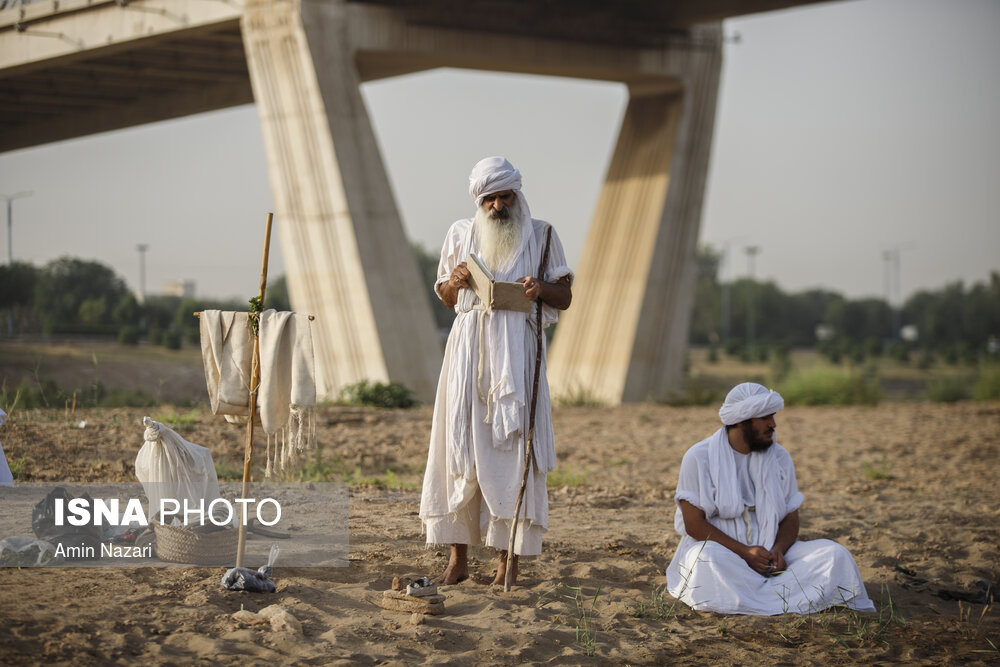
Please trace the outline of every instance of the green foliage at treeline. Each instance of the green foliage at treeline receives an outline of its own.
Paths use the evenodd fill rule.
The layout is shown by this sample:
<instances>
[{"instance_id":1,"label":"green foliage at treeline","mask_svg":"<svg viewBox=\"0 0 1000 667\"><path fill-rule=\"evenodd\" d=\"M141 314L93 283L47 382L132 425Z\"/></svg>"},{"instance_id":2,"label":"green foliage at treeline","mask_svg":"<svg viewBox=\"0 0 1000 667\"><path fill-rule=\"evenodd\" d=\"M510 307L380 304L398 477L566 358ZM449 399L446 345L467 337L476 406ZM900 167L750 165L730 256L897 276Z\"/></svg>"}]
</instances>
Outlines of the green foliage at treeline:
<instances>
[{"instance_id":1,"label":"green foliage at treeline","mask_svg":"<svg viewBox=\"0 0 1000 667\"><path fill-rule=\"evenodd\" d=\"M38 269L27 262L0 267L0 310L11 314L15 334L78 335L113 337L126 344L136 344L143 340L172 349L179 349L184 343L198 345L200 325L192 313L207 309L248 310L248 301L223 301L207 299L188 299L172 296L150 296L141 304L130 291L125 283L112 269L98 262L63 256ZM265 299L266 308L289 309L285 278L281 277L269 283Z\"/></svg>"},{"instance_id":2,"label":"green foliage at treeline","mask_svg":"<svg viewBox=\"0 0 1000 667\"><path fill-rule=\"evenodd\" d=\"M817 289L788 294L771 282L760 282L744 278L721 285L718 279L720 253L709 246L698 251L696 291L690 341L697 345L719 346L731 354L745 356L748 333L748 305L753 307L753 329L757 360L765 361L768 351L801 347L816 347L833 361L861 359L885 353L904 361L913 356L921 363L936 355L945 361L974 363L985 356L992 340L995 347L1000 336L1000 273L992 272L988 284L980 283L967 287L961 282L951 283L939 290L917 292L906 300L897 316L886 301L878 298L850 299L832 291ZM918 335L917 340L909 343L894 340L894 316L899 327L914 326ZM723 312L728 289L729 330L726 336ZM825 342L817 340L817 328L822 325L831 335Z\"/></svg>"},{"instance_id":3,"label":"green foliage at treeline","mask_svg":"<svg viewBox=\"0 0 1000 667\"><path fill-rule=\"evenodd\" d=\"M921 364L936 356L947 362L976 362L1000 334L1000 273L992 273L988 284L977 283L968 288L958 281L936 291L920 291L904 302L897 324L915 326L919 336L915 344L892 343L894 311L884 300L875 298L851 300L831 291L818 289L788 294L771 282L738 279L723 286L718 279L720 254L709 246L698 251L696 291L689 339L693 344L724 348L729 354L746 355L748 305L753 307L756 353L763 361L769 353L797 347L819 347L832 361L855 360L886 353L905 361L913 354ZM11 314L16 334L78 334L114 337L131 345L142 340L172 348L198 343L198 324L192 313L206 309L247 310L248 302L151 296L141 305L112 269L100 263L65 256L40 268L24 263L0 266L0 311ZM448 330L455 312L445 307L433 291L439 257L415 243L414 252L438 329ZM284 276L270 282L265 300L266 308L290 309ZM828 340L817 342L816 331L822 324L833 334ZM722 315L724 299L728 299L729 329L726 333Z\"/></svg>"}]
</instances>

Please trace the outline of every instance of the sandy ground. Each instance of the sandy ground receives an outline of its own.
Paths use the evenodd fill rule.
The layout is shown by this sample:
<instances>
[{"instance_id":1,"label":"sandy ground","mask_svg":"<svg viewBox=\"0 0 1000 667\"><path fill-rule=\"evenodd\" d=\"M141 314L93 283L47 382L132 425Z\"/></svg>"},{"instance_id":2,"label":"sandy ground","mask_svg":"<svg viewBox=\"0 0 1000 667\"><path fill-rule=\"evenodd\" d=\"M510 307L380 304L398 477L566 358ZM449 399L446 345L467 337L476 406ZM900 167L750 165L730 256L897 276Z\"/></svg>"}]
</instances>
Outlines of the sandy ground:
<instances>
[{"instance_id":1,"label":"sandy ground","mask_svg":"<svg viewBox=\"0 0 1000 667\"><path fill-rule=\"evenodd\" d=\"M996 607L983 604L986 585L1000 588L1000 495L997 491L999 403L909 404L865 408L789 408L778 415L779 440L793 454L805 499L801 538L834 538L852 550L879 614L832 611L811 616L733 617L694 612L658 595L675 544L672 497L682 452L716 428L715 408L640 405L618 408L561 408L555 414L560 476L550 481L551 521L543 556L523 562L520 584L508 594L487 585L497 565L489 550L472 550L473 579L445 588L447 614L428 618L383 610L375 603L396 575L437 574L445 565L447 551L424 546L418 518L419 487L430 426L430 407L405 410L321 409L318 433L325 461L360 478L396 473L398 489L361 482L350 486L350 566L335 568L275 568L276 594L228 593L219 583L223 567L0 569L0 651L6 664L184 663L295 664L545 663L552 664L809 664L854 663L961 664L1000 661L1000 621ZM60 410L15 412L0 433L8 459L23 459L24 479L39 481L132 481L132 464L142 441L141 410L81 410L69 418ZM184 438L210 447L216 460L240 461L243 431L211 415L167 408L153 417L174 418ZM244 626L230 616L242 607L253 611L280 604L302 623L301 633L272 631L268 625Z\"/></svg>"}]
</instances>

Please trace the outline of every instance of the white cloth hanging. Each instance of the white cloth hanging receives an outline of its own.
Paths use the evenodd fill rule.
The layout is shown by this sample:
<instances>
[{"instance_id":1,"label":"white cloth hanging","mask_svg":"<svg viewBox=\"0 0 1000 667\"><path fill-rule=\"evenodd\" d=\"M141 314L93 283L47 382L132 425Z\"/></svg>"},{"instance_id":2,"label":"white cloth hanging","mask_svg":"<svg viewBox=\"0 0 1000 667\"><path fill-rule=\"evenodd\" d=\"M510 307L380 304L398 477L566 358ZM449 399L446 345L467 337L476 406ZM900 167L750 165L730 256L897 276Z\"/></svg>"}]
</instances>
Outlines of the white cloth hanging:
<instances>
[{"instance_id":1,"label":"white cloth hanging","mask_svg":"<svg viewBox=\"0 0 1000 667\"><path fill-rule=\"evenodd\" d=\"M249 315L245 312L202 310L200 317L200 336L207 389L213 414L246 416L248 412L250 376L254 339L249 327Z\"/></svg>"}]
</instances>

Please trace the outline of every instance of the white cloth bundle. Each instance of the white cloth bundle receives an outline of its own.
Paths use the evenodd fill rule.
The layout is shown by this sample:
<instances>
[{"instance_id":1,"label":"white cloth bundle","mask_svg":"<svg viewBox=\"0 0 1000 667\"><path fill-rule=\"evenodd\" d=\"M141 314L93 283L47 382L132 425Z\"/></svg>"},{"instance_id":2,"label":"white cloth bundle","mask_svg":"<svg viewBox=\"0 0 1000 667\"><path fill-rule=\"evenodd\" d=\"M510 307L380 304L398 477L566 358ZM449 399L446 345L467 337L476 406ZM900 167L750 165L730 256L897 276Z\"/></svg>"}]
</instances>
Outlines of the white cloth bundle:
<instances>
[{"instance_id":1,"label":"white cloth bundle","mask_svg":"<svg viewBox=\"0 0 1000 667\"><path fill-rule=\"evenodd\" d=\"M183 506L184 500L188 501L189 506L198 506L203 499L206 510L211 502L220 497L218 478L209 449L187 441L164 424L154 421L147 416L142 420L145 426L144 442L137 455L135 462L136 476L142 484L149 502L147 517L159 514L161 499L168 498L176 500Z\"/></svg>"},{"instance_id":2,"label":"white cloth bundle","mask_svg":"<svg viewBox=\"0 0 1000 667\"><path fill-rule=\"evenodd\" d=\"M250 373L254 341L246 312L203 310L200 316L200 328L202 353L207 389L213 414L234 415L244 416L248 414Z\"/></svg>"}]
</instances>

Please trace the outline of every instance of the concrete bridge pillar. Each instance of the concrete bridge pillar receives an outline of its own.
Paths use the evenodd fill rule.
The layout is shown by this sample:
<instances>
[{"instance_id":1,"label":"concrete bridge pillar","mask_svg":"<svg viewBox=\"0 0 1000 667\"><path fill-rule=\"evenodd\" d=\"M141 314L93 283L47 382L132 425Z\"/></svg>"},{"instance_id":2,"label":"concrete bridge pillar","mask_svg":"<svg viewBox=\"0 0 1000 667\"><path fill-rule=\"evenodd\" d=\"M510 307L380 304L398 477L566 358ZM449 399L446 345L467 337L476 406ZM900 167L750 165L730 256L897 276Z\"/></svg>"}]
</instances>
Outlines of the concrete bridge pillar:
<instances>
[{"instance_id":1,"label":"concrete bridge pillar","mask_svg":"<svg viewBox=\"0 0 1000 667\"><path fill-rule=\"evenodd\" d=\"M441 352L425 291L416 287L422 281L412 249L407 241L361 94L344 3L302 3L294 0L247 0L242 25L249 72L263 132L291 303L296 311L317 314L314 343L320 395L335 396L343 386L363 380L403 382L422 400L432 400L441 361Z\"/></svg>"},{"instance_id":2,"label":"concrete bridge pillar","mask_svg":"<svg viewBox=\"0 0 1000 667\"><path fill-rule=\"evenodd\" d=\"M548 376L554 397L581 398L613 404L663 398L683 389L684 367L694 291L697 242L714 122L721 61L721 32L717 26L696 33L696 40L667 49L660 55L666 72L673 72L677 78L655 85L630 85L630 99L577 272L573 305L560 319L548 362Z\"/></svg>"}]
</instances>

